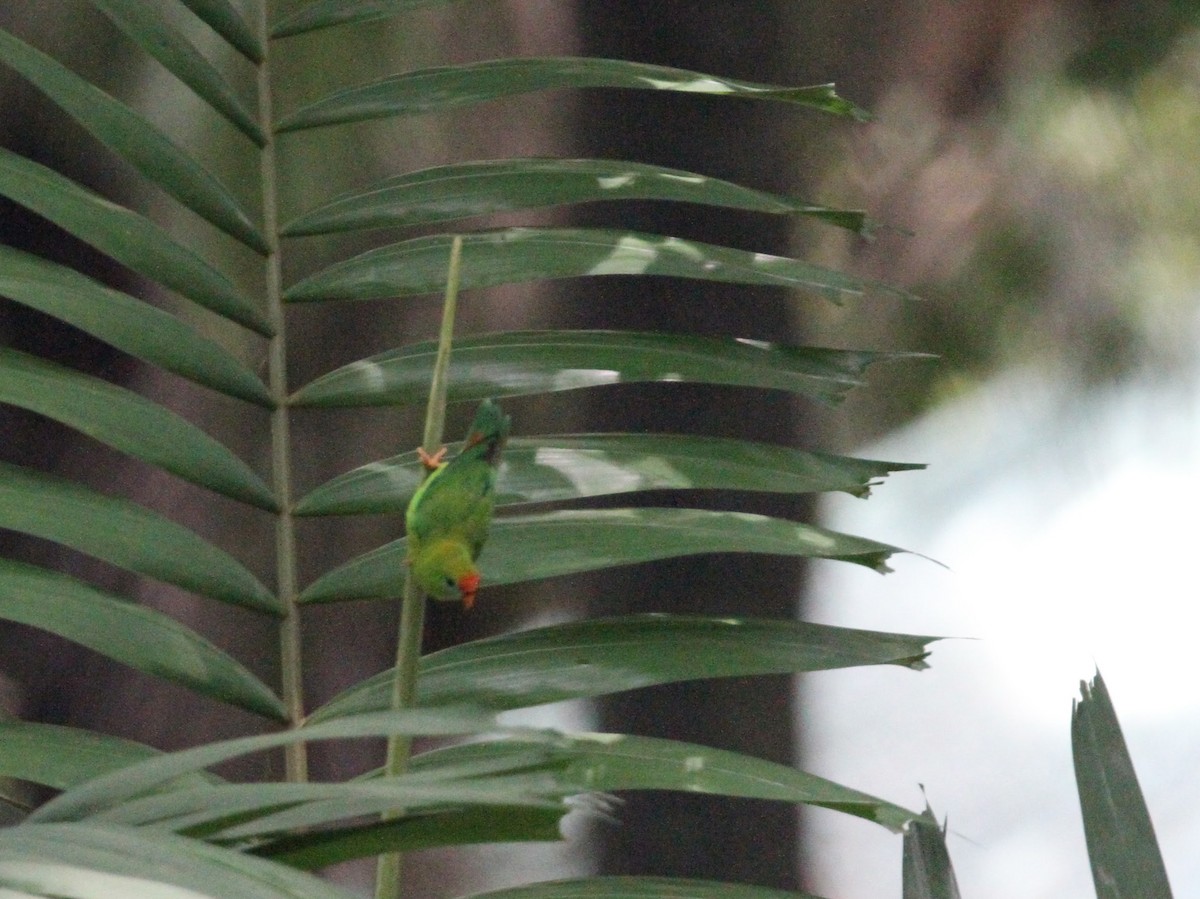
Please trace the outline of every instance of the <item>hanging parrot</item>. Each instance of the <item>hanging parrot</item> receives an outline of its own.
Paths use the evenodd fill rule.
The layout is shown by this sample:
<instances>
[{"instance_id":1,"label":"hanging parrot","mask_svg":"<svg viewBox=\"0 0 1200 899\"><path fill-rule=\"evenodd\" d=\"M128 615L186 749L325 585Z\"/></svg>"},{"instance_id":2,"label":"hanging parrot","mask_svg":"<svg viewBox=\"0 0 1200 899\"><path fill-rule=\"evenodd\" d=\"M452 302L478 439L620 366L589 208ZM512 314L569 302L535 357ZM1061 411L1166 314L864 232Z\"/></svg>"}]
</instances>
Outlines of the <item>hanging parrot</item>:
<instances>
[{"instance_id":1,"label":"hanging parrot","mask_svg":"<svg viewBox=\"0 0 1200 899\"><path fill-rule=\"evenodd\" d=\"M491 399L483 401L476 414L461 452L449 462L443 461L445 447L431 455L422 448L417 451L429 474L412 497L406 512L408 551L407 560L414 578L422 590L432 598L445 600L461 597L465 609L471 609L481 579L475 563L485 541L494 510L496 470L512 422Z\"/></svg>"}]
</instances>

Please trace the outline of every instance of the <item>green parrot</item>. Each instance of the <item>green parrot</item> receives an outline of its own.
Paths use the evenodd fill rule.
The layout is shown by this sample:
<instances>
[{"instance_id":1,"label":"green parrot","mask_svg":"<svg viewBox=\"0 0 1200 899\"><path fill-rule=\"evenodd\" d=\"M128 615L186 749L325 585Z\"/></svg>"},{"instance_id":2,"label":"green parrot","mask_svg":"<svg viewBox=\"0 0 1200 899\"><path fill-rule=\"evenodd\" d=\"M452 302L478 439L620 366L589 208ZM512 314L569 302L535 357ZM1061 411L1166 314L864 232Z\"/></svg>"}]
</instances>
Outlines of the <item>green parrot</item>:
<instances>
[{"instance_id":1,"label":"green parrot","mask_svg":"<svg viewBox=\"0 0 1200 899\"><path fill-rule=\"evenodd\" d=\"M443 461L445 446L431 456L422 448L417 451L429 474L412 497L406 512L408 551L407 560L417 584L432 598L446 600L460 596L466 610L473 606L480 579L475 563L485 541L494 510L496 470L512 422L491 399L482 402L469 430L462 452L448 462Z\"/></svg>"}]
</instances>

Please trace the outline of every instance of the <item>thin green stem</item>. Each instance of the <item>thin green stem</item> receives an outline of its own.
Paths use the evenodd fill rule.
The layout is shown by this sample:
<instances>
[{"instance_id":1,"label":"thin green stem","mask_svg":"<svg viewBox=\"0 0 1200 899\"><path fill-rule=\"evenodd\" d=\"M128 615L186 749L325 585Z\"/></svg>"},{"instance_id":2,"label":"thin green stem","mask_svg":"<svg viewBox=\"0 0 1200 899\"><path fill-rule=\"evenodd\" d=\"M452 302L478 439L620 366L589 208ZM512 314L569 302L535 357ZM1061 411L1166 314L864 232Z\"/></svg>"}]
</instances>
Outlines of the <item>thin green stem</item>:
<instances>
[{"instance_id":1,"label":"thin green stem","mask_svg":"<svg viewBox=\"0 0 1200 899\"><path fill-rule=\"evenodd\" d=\"M301 633L298 602L297 552L294 517L292 513L292 459L286 361L286 322L282 297L282 278L278 228L278 199L276 145L271 130L273 100L270 73L270 45L267 35L268 3L260 3L260 30L266 49L266 57L258 70L259 116L269 140L261 152L263 227L271 251L265 260L268 317L275 331L268 349L268 386L276 405L271 417L271 457L274 489L282 508L276 523L277 587L284 611L280 632L281 687L290 727L300 727L304 718ZM306 745L294 742L285 749L285 769L288 782L305 782L308 778Z\"/></svg>"},{"instance_id":2,"label":"thin green stem","mask_svg":"<svg viewBox=\"0 0 1200 899\"><path fill-rule=\"evenodd\" d=\"M423 446L428 452L437 449L442 443L448 382L448 372L460 279L462 238L456 235L452 244L438 348L432 378L423 437ZM408 571L406 575L402 597L395 672L392 684L391 709L413 708L415 702L425 614L425 597ZM390 853L380 857L377 869L375 899L401 899L401 857L399 853ZM393 736L388 740L384 776L396 776L406 772L411 752L411 738L404 736Z\"/></svg>"}]
</instances>

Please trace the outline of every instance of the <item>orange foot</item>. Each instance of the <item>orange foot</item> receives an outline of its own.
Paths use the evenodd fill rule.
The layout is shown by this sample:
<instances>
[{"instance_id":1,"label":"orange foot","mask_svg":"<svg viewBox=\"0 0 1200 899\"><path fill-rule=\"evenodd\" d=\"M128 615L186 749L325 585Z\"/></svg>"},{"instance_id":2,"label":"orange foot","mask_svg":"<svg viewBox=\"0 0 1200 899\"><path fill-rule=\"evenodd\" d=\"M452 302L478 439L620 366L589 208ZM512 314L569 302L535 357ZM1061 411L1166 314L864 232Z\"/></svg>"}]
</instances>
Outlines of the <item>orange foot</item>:
<instances>
[{"instance_id":1,"label":"orange foot","mask_svg":"<svg viewBox=\"0 0 1200 899\"><path fill-rule=\"evenodd\" d=\"M417 452L420 460L424 468L429 471L434 471L443 463L447 448L444 446L432 454L427 453L423 447L418 447Z\"/></svg>"}]
</instances>

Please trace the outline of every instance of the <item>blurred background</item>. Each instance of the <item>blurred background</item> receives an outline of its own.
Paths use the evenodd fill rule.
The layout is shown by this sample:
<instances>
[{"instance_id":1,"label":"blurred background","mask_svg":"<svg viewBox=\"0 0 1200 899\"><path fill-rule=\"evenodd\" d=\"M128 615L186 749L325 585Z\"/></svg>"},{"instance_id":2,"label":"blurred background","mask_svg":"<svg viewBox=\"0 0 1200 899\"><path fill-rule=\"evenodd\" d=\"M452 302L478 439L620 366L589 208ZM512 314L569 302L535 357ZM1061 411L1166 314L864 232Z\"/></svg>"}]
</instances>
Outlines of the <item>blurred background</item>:
<instances>
[{"instance_id":1,"label":"blurred background","mask_svg":"<svg viewBox=\"0 0 1200 899\"><path fill-rule=\"evenodd\" d=\"M1101 669L1117 704L1178 896L1200 896L1195 761L1200 754L1200 704L1187 676L1198 591L1191 563L1200 501L1200 104L1200 8L1187 0L895 0L861 3L481 0L277 43L281 111L332 88L420 66L512 55L588 53L672 65L768 83L838 82L838 92L875 113L871 124L836 123L799 110L599 91L520 98L460 112L287 137L286 215L384 174L450 161L518 155L618 156L682 167L835 206L865 208L881 225L873 242L805 224L649 204L505 217L473 224L576 222L627 226L805 258L906 286L924 299L909 304L873 295L840 308L777 290L619 279L514 287L465 297L463 332L529 327L655 328L844 347L921 351L941 358L886 366L836 411L770 395L663 385L513 402L518 433L619 428L726 434L931 466L891 478L870 501L721 497L720 505L816 521L926 554L900 558L888 579L833 563L703 558L492 592L472 615L432 608L427 647L574 616L662 610L805 617L825 623L966 638L937 644L929 671L871 670L646 690L590 709L552 710L590 727L688 739L774 758L915 808L926 800L950 821L950 847L965 897L1063 897L1092 895L1070 764L1069 713L1080 680ZM422 859L422 896L452 896L464 890L588 870L720 877L852 899L900 895L900 839L855 818L757 803L656 795L628 797L616 824L577 821L578 841L543 853L490 849ZM170 748L260 726L23 628L0 628L0 703L18 715L103 729ZM142 109L176 138L205 146L212 166L251 198L256 171L227 127L131 47L86 1L0 5L0 24ZM268 523L165 477L154 477L34 416L0 407L0 456L118 488L220 541L269 578ZM0 68L0 143L151 214L255 285L249 258L132 181L126 169L11 73ZM266 430L199 389L188 389L16 304L0 299L0 340L146 391L260 461ZM434 334L439 305L435 299L337 309L293 308L294 384L353 359ZM395 610L355 604L313 609L306 619L312 704L390 663ZM380 410L372 415L297 415L301 489L417 442L417 410ZM270 675L275 641L262 621L238 619L31 540L0 534L4 553L59 564L169 610ZM67 262L126 289L148 290L47 224L0 202L0 241ZM396 520L308 525L307 577L396 534ZM348 251L396 237L377 234L288 245L289 281ZM155 298L256 362L263 348L163 295ZM346 776L374 764L371 753L336 751L316 758L323 776ZM180 7L177 23L217 60L221 47ZM658 495L644 502L704 505L714 497ZM336 873L354 886L370 880L361 868ZM451 410L450 433L460 431L470 410Z\"/></svg>"}]
</instances>

